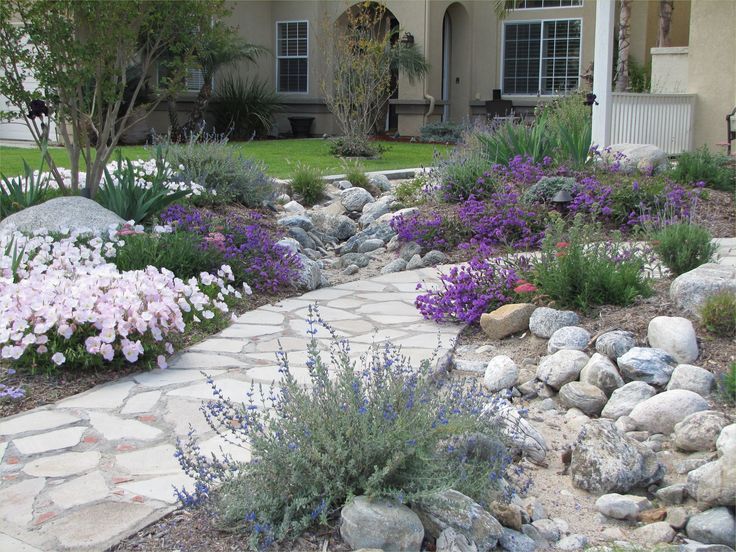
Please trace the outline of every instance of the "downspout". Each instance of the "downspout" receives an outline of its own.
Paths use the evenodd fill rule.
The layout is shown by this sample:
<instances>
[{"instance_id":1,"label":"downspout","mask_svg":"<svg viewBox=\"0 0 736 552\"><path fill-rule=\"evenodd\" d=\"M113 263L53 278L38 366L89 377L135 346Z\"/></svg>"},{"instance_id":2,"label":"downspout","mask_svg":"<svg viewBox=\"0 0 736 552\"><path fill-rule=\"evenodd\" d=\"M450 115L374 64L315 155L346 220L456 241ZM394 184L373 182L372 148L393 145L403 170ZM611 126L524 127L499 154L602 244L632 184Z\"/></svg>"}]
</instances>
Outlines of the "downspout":
<instances>
[{"instance_id":1,"label":"downspout","mask_svg":"<svg viewBox=\"0 0 736 552\"><path fill-rule=\"evenodd\" d=\"M425 113L423 122L425 126L429 117L433 113L435 106L435 98L428 93L428 75L424 74L423 95L424 99L429 101L428 111ZM428 59L429 24L429 0L425 0L425 17L424 54L425 60Z\"/></svg>"}]
</instances>

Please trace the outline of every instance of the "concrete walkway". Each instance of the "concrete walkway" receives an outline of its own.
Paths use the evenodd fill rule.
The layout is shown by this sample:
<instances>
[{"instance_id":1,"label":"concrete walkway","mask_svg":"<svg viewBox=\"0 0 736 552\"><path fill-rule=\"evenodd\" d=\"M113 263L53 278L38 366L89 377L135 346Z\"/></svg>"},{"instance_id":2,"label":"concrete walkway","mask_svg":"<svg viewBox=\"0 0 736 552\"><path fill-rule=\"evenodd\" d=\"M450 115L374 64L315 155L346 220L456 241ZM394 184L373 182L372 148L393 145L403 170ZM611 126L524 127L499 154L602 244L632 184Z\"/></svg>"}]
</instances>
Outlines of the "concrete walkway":
<instances>
[{"instance_id":1,"label":"concrete walkway","mask_svg":"<svg viewBox=\"0 0 736 552\"><path fill-rule=\"evenodd\" d=\"M318 302L322 317L351 342L351 354L357 358L369 349L371 343L391 339L416 363L431 356L439 338L444 348L456 337L462 326L440 326L424 320L413 305L418 281L436 282L437 269L424 269L381 276L318 290L248 312L226 330L171 358L169 368L126 377L48 406L0 420L0 552L80 550L103 550L176 508L172 485L180 487L190 483L174 457L176 438L185 436L191 424L199 433L204 454L221 450L247 461L248 452L222 441L206 424L199 407L203 399L212 399L212 391L200 371L210 374L228 399L243 400L252 382L268 384L279 378L275 355L281 342L296 378L306 382L307 306ZM323 348L330 346L326 331L316 334Z\"/></svg>"}]
</instances>

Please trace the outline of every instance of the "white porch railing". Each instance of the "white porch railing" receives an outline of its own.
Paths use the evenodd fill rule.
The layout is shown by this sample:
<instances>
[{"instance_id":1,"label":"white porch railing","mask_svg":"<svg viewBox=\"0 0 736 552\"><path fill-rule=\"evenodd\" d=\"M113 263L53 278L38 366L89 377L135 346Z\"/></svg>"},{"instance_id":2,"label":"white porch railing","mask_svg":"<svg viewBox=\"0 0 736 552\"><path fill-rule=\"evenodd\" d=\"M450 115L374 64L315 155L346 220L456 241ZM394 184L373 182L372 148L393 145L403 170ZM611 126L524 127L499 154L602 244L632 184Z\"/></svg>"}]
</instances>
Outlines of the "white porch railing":
<instances>
[{"instance_id":1,"label":"white porch railing","mask_svg":"<svg viewBox=\"0 0 736 552\"><path fill-rule=\"evenodd\" d=\"M634 143L655 145L669 154L678 154L692 149L693 139L693 124L696 96L687 94L659 94L613 93L611 143Z\"/></svg>"}]
</instances>

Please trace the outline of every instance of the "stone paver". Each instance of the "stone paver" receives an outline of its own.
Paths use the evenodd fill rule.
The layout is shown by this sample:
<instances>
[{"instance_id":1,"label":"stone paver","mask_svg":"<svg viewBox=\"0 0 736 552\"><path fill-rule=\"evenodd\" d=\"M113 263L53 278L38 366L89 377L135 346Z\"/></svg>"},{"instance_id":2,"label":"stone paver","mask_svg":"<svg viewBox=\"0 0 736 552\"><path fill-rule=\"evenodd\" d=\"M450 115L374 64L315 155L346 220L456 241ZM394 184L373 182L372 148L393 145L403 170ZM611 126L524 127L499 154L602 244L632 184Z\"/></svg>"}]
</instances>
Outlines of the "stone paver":
<instances>
[{"instance_id":1,"label":"stone paver","mask_svg":"<svg viewBox=\"0 0 736 552\"><path fill-rule=\"evenodd\" d=\"M22 455L32 455L49 451L73 447L79 443L86 428L82 425L68 428L16 439L14 439L12 443Z\"/></svg>"},{"instance_id":2,"label":"stone paver","mask_svg":"<svg viewBox=\"0 0 736 552\"><path fill-rule=\"evenodd\" d=\"M77 422L80 418L65 412L55 412L43 410L24 415L18 416L12 419L6 421L0 422L0 435L11 435L20 433L31 432L50 429Z\"/></svg>"},{"instance_id":3,"label":"stone paver","mask_svg":"<svg viewBox=\"0 0 736 552\"><path fill-rule=\"evenodd\" d=\"M80 473L94 468L98 465L101 458L101 453L96 451L88 451L84 452L69 452L35 459L25 464L22 471L32 476L39 477L66 477Z\"/></svg>"}]
</instances>

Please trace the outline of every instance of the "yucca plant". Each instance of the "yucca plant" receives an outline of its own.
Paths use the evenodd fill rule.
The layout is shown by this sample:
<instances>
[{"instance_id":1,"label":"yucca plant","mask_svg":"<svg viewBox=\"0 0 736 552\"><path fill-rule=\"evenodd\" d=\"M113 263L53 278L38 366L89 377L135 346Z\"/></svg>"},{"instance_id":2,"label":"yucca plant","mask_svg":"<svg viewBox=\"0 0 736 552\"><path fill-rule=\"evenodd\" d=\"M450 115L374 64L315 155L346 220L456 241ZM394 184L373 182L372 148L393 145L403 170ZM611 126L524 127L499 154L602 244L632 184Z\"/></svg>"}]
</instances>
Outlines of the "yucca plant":
<instances>
[{"instance_id":1,"label":"yucca plant","mask_svg":"<svg viewBox=\"0 0 736 552\"><path fill-rule=\"evenodd\" d=\"M13 178L8 178L0 174L0 220L13 213L43 202L48 198L49 186L49 177L43 173L44 160L46 155L46 143L41 143L41 160L37 176L27 162L23 159L24 175Z\"/></svg>"},{"instance_id":2,"label":"yucca plant","mask_svg":"<svg viewBox=\"0 0 736 552\"><path fill-rule=\"evenodd\" d=\"M245 80L239 77L228 77L218 83L218 91L212 107L215 114L215 121L218 131L227 132L232 139L246 139L256 135L262 135L267 133L271 127L274 114L283 110L281 97L269 87L266 83L255 80Z\"/></svg>"},{"instance_id":3,"label":"yucca plant","mask_svg":"<svg viewBox=\"0 0 736 552\"><path fill-rule=\"evenodd\" d=\"M493 162L506 164L517 155L530 158L535 162L540 163L545 157L550 156L555 148L555 143L553 134L548 127L547 118L543 115L539 115L532 125L510 122L506 122L500 125L495 132L478 134L477 139L485 155Z\"/></svg>"}]
</instances>

